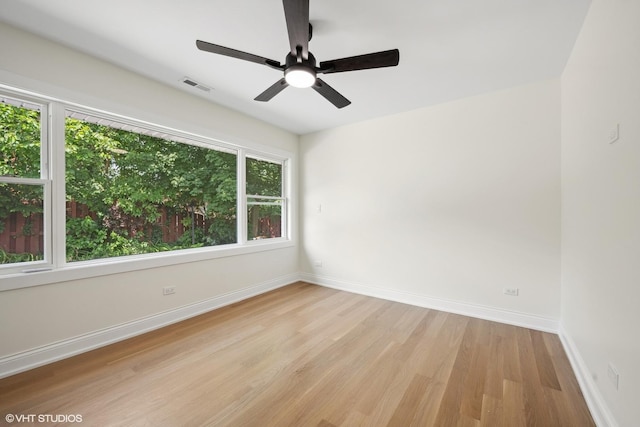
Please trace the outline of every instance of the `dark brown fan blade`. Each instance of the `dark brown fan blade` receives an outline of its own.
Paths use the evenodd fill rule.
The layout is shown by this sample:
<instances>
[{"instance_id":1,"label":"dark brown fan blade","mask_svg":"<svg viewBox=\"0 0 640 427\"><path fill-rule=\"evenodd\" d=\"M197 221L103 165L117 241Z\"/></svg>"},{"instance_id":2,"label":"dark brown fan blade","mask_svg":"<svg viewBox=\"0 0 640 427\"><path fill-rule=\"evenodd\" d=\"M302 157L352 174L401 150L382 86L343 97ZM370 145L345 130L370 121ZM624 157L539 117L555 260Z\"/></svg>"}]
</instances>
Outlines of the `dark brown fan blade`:
<instances>
[{"instance_id":1,"label":"dark brown fan blade","mask_svg":"<svg viewBox=\"0 0 640 427\"><path fill-rule=\"evenodd\" d=\"M195 43L200 50L213 53L244 60L268 66L272 68L283 69L279 62L266 58L248 53L222 46L199 40Z\"/></svg>"},{"instance_id":2,"label":"dark brown fan blade","mask_svg":"<svg viewBox=\"0 0 640 427\"><path fill-rule=\"evenodd\" d=\"M283 0L283 4L288 33L292 55L297 56L298 45L301 50L302 58L307 59L308 55L309 27L309 0Z\"/></svg>"},{"instance_id":3,"label":"dark brown fan blade","mask_svg":"<svg viewBox=\"0 0 640 427\"><path fill-rule=\"evenodd\" d=\"M351 104L351 102L330 86L321 79L317 78L315 84L313 85L313 89L320 94L338 108L343 108Z\"/></svg>"},{"instance_id":4,"label":"dark brown fan blade","mask_svg":"<svg viewBox=\"0 0 640 427\"><path fill-rule=\"evenodd\" d=\"M255 98L256 101L267 102L287 87L288 87L288 84L283 77L282 79L277 82L271 86L262 93Z\"/></svg>"},{"instance_id":5,"label":"dark brown fan blade","mask_svg":"<svg viewBox=\"0 0 640 427\"><path fill-rule=\"evenodd\" d=\"M385 67L397 66L399 62L399 49L395 49L385 51L356 56L320 62L318 73L333 73L369 69Z\"/></svg>"}]
</instances>

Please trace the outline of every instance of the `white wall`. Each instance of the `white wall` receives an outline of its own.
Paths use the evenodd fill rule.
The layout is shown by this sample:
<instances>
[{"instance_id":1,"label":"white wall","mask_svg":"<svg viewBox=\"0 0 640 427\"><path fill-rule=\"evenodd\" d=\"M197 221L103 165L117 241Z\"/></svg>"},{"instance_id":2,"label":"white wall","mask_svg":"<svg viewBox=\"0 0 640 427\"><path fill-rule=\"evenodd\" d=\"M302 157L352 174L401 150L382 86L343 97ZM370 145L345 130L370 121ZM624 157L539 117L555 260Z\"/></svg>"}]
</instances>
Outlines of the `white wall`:
<instances>
[{"instance_id":1,"label":"white wall","mask_svg":"<svg viewBox=\"0 0 640 427\"><path fill-rule=\"evenodd\" d=\"M595 390L593 397L613 414L606 422L623 426L638 425L640 418L640 342L638 330L640 321L640 0L594 0L562 78L562 324L565 334L583 365L583 375ZM610 362L620 373L619 390L615 390L607 376L607 366ZM612 145L607 142L609 131L619 123L620 139Z\"/></svg>"},{"instance_id":2,"label":"white wall","mask_svg":"<svg viewBox=\"0 0 640 427\"><path fill-rule=\"evenodd\" d=\"M529 314L558 321L560 310L560 82L555 79L308 135L301 137L300 158L301 165L302 223L301 269L309 280L349 288L357 285L373 294L393 294L407 300L426 297ZM503 296L504 287L520 288L520 297ZM321 259L322 267L314 265Z\"/></svg>"},{"instance_id":3,"label":"white wall","mask_svg":"<svg viewBox=\"0 0 640 427\"><path fill-rule=\"evenodd\" d=\"M3 362L11 359L10 355L30 354L28 350L42 348L57 342L93 333L189 305L230 295L242 295L243 291L283 284L296 278L298 269L297 247L293 246L276 250L233 256L159 268L56 283L0 293L0 372ZM135 74L7 26L0 23L0 82L112 112L234 143L241 143L258 148L265 147L297 153L298 137L283 130L152 81ZM178 285L177 294L163 298L161 288L168 285Z\"/></svg>"},{"instance_id":4,"label":"white wall","mask_svg":"<svg viewBox=\"0 0 640 427\"><path fill-rule=\"evenodd\" d=\"M432 298L561 320L563 337L579 364L578 374L586 384L587 397L601 409L597 420L613 425L634 425L640 417L636 396L640 395L640 350L636 330L640 320L640 273L636 263L640 249L640 48L640 3L636 0L595 0L562 79L545 81L301 137L302 242L299 267L307 278L333 285L356 286L374 293ZM80 280L0 293L0 358L259 285L294 277L298 269L297 247ZM189 96L116 67L0 24L0 82L41 92L71 101L233 142L263 145L296 152L297 137L267 124ZM609 362L620 372L620 387L616 392L606 377ZM181 291L172 298L161 297L159 289L179 281ZM610 128L620 123L620 140L611 146L606 141ZM519 287L520 297L503 296L503 287Z\"/></svg>"}]
</instances>

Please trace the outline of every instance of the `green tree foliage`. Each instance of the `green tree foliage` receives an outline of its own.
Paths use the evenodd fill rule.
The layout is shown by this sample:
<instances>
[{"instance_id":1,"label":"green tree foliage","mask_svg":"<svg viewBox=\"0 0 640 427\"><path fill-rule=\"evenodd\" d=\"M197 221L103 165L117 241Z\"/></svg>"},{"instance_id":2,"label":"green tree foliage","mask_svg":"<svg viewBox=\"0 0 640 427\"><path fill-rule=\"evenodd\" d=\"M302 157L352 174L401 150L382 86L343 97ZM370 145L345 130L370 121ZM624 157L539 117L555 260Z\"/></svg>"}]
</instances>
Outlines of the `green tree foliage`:
<instances>
[{"instance_id":1,"label":"green tree foliage","mask_svg":"<svg viewBox=\"0 0 640 427\"><path fill-rule=\"evenodd\" d=\"M282 168L281 164L250 158L246 158L247 180L247 188L246 193L249 195L272 196L281 196L282 188Z\"/></svg>"},{"instance_id":2,"label":"green tree foliage","mask_svg":"<svg viewBox=\"0 0 640 427\"><path fill-rule=\"evenodd\" d=\"M27 178L40 178L40 112L26 108L0 103L0 175Z\"/></svg>"}]
</instances>

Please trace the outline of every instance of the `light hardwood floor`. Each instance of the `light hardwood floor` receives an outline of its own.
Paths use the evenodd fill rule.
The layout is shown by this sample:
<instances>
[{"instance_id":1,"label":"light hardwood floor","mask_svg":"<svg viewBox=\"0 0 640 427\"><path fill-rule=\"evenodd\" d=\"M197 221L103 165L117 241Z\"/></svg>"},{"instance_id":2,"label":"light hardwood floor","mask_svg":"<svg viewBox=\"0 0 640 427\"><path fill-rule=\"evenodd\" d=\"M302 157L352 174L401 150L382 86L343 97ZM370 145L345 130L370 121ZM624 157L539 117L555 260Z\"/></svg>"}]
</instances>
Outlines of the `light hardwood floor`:
<instances>
[{"instance_id":1,"label":"light hardwood floor","mask_svg":"<svg viewBox=\"0 0 640 427\"><path fill-rule=\"evenodd\" d=\"M7 414L81 414L84 426L351 426L594 426L592 419L557 335L402 304L302 283L297 283L123 342L0 380L0 424Z\"/></svg>"}]
</instances>

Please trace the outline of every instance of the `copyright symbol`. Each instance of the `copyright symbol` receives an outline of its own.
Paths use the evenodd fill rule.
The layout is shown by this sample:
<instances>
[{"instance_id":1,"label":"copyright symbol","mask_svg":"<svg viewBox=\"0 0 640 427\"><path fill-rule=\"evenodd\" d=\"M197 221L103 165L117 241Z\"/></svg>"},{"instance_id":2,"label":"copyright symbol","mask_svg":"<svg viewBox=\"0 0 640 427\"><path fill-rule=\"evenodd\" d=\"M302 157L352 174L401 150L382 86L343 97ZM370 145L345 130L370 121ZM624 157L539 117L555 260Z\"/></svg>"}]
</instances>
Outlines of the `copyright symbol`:
<instances>
[{"instance_id":1,"label":"copyright symbol","mask_svg":"<svg viewBox=\"0 0 640 427\"><path fill-rule=\"evenodd\" d=\"M16 417L12 414L8 414L5 416L5 420L9 423L10 423L14 422L15 418Z\"/></svg>"}]
</instances>

